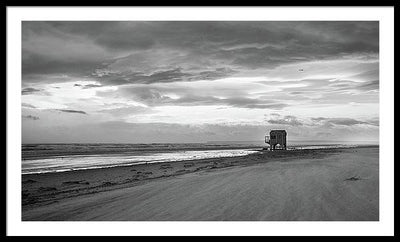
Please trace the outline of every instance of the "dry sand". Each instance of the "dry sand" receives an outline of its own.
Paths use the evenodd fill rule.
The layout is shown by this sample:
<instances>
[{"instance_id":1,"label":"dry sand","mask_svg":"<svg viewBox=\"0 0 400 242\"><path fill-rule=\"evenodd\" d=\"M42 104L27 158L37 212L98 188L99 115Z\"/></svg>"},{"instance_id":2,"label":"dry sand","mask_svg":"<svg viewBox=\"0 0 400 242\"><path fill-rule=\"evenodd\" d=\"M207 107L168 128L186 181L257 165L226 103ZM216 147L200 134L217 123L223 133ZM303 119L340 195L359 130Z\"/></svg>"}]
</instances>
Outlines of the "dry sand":
<instances>
[{"instance_id":1,"label":"dry sand","mask_svg":"<svg viewBox=\"0 0 400 242\"><path fill-rule=\"evenodd\" d=\"M27 221L38 220L42 221L55 220L90 221L94 220L109 221L252 221L260 220L267 221L305 221L314 220L325 221L330 220L349 221L379 221L379 147L364 147L358 148L263 152L241 157L142 165L47 174L23 175L23 193L22 220Z\"/></svg>"}]
</instances>

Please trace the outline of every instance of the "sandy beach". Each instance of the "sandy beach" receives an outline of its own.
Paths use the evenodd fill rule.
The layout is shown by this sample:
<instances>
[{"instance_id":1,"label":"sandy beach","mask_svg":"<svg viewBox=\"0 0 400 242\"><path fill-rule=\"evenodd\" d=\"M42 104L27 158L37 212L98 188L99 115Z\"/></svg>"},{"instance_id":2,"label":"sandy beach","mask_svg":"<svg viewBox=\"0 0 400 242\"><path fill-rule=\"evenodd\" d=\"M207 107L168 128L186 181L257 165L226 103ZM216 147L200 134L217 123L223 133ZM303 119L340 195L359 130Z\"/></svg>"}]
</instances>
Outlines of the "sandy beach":
<instances>
[{"instance_id":1,"label":"sandy beach","mask_svg":"<svg viewBox=\"0 0 400 242\"><path fill-rule=\"evenodd\" d=\"M379 221L379 146L370 147L262 152L245 156L224 158L149 164L99 169L72 171L57 173L22 175L22 220L28 221L213 221Z\"/></svg>"}]
</instances>

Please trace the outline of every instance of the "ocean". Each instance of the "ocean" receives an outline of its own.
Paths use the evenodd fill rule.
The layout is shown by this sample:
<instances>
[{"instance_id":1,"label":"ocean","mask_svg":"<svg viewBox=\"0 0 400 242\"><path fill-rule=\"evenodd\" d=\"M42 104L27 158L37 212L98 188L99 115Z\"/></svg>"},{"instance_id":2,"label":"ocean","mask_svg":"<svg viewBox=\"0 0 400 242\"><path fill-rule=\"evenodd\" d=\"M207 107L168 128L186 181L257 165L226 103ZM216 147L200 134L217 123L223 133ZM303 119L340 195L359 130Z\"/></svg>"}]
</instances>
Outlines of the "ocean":
<instances>
[{"instance_id":1,"label":"ocean","mask_svg":"<svg viewBox=\"0 0 400 242\"><path fill-rule=\"evenodd\" d=\"M187 160L193 160L224 157L242 156L258 152L264 148L265 144L258 142L210 142L206 143L162 143L140 144L107 144L97 143L83 144L79 143L59 144L22 144L22 174L46 173L51 172L61 172L86 169L104 168L118 166L126 166L139 164L169 162ZM353 144L317 144L312 143L295 143L287 148L290 150L297 149L313 149L330 148L349 147L358 146Z\"/></svg>"}]
</instances>

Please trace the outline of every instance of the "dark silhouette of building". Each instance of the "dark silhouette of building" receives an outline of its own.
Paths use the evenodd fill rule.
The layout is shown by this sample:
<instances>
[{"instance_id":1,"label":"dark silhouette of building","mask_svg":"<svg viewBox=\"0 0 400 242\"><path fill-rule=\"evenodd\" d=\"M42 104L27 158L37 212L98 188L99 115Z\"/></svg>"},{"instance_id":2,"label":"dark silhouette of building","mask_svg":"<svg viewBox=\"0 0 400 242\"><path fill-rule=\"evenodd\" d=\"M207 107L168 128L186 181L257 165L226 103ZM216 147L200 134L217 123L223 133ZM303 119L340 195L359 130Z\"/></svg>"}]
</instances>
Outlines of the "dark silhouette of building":
<instances>
[{"instance_id":1,"label":"dark silhouette of building","mask_svg":"<svg viewBox=\"0 0 400 242\"><path fill-rule=\"evenodd\" d=\"M287 134L286 130L271 130L269 136L265 136L265 143L268 143L270 147L270 150L274 150L279 149L286 150L287 146Z\"/></svg>"}]
</instances>

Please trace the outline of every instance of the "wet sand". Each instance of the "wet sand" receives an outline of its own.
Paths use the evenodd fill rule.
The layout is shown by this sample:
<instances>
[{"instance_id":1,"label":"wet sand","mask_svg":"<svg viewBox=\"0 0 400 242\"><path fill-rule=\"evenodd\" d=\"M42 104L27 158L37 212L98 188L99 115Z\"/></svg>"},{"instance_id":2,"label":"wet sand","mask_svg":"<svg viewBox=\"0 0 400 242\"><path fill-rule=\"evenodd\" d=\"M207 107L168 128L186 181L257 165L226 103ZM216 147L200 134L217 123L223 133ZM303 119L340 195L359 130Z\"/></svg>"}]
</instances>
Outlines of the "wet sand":
<instances>
[{"instance_id":1,"label":"wet sand","mask_svg":"<svg viewBox=\"0 0 400 242\"><path fill-rule=\"evenodd\" d=\"M262 152L248 156L153 164L42 174L22 175L22 220L27 221L91 221L95 220L106 221L259 221L379 221L379 147L374 147Z\"/></svg>"}]
</instances>

